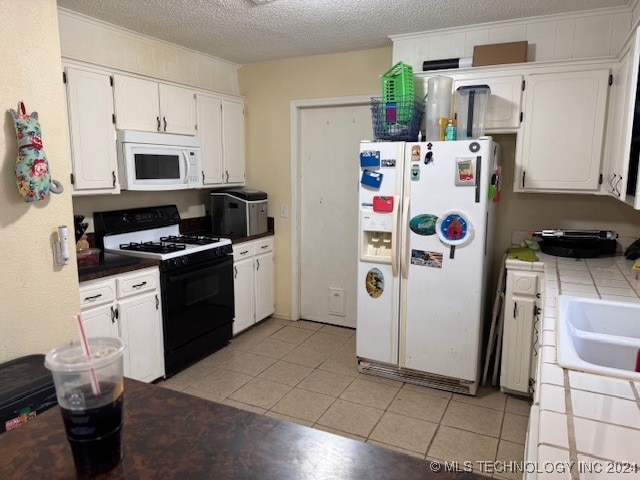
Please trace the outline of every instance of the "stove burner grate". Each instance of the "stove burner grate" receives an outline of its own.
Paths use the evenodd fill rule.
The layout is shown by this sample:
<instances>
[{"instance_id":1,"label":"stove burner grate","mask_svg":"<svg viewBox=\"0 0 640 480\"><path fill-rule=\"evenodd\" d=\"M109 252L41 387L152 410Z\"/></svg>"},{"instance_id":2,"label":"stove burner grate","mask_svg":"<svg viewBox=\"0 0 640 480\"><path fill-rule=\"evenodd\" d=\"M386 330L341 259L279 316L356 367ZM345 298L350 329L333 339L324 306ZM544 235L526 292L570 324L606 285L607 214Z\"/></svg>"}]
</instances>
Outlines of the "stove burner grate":
<instances>
[{"instance_id":1,"label":"stove burner grate","mask_svg":"<svg viewBox=\"0 0 640 480\"><path fill-rule=\"evenodd\" d=\"M167 242L180 244L206 245L218 242L219 240L218 238L214 238L202 236L186 235L176 235L178 236L170 235L172 236L160 237L160 242Z\"/></svg>"},{"instance_id":2,"label":"stove burner grate","mask_svg":"<svg viewBox=\"0 0 640 480\"><path fill-rule=\"evenodd\" d=\"M185 250L186 246L184 244L168 243L154 242L148 241L150 242L131 242L127 244L120 244L120 249L123 250L156 253L170 253L181 250Z\"/></svg>"}]
</instances>

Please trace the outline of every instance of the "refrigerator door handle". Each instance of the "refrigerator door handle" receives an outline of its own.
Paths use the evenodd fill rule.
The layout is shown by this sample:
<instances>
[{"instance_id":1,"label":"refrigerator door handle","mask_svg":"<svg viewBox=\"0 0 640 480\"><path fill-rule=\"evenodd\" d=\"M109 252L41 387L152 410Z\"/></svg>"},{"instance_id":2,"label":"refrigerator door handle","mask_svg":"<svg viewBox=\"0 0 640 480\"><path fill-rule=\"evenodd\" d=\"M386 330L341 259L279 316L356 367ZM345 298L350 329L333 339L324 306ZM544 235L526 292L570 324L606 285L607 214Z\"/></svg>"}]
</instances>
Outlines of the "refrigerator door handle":
<instances>
[{"instance_id":1,"label":"refrigerator door handle","mask_svg":"<svg viewBox=\"0 0 640 480\"><path fill-rule=\"evenodd\" d=\"M392 225L391 248L391 256L392 276L397 278L398 274L398 261L397 257L398 229L398 202L394 201L392 217Z\"/></svg>"},{"instance_id":2,"label":"refrigerator door handle","mask_svg":"<svg viewBox=\"0 0 640 480\"><path fill-rule=\"evenodd\" d=\"M408 196L404 196L401 228L402 234L404 240L404 244L401 253L401 270L402 278L407 279L408 277L407 257L409 244L409 232L407 231L408 223L409 210L410 196L406 195Z\"/></svg>"}]
</instances>

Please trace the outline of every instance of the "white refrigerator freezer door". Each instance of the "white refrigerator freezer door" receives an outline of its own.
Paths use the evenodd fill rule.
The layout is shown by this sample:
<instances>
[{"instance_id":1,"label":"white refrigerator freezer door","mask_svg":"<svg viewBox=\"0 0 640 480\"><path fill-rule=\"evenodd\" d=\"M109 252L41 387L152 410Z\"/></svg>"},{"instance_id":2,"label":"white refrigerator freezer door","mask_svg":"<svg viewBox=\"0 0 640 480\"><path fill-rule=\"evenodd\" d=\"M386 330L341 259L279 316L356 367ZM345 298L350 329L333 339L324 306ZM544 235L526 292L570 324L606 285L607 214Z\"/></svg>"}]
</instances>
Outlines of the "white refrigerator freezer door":
<instances>
[{"instance_id":1,"label":"white refrigerator freezer door","mask_svg":"<svg viewBox=\"0 0 640 480\"><path fill-rule=\"evenodd\" d=\"M400 366L454 378L474 381L478 378L483 316L487 257L487 226L489 219L488 185L491 177L493 164L491 140L477 141L433 142L430 150L425 143L407 145L404 193L410 197L408 219L414 219L413 231L408 224L401 225L404 262L408 265L407 280L403 282L401 298L401 339ZM456 158L473 156L480 168L472 173L478 185L471 184L459 185L456 179L459 175ZM416 228L421 218L439 219L435 228ZM411 161L412 149L415 158L415 145L420 147L419 161ZM433 153L425 163L428 150ZM419 169L418 180L415 174L415 168Z\"/></svg>"},{"instance_id":2,"label":"white refrigerator freezer door","mask_svg":"<svg viewBox=\"0 0 640 480\"><path fill-rule=\"evenodd\" d=\"M356 352L358 357L370 360L398 365L399 306L398 251L397 247L399 238L397 216L399 212L401 197L404 142L388 142L374 143L362 142L360 152L379 152L380 166L361 167L361 173L366 167L382 175L382 182L378 188L360 184L359 192L359 255L357 279L357 313ZM389 229L393 239L393 248L390 256L382 255L375 261L370 261L375 245L370 244L372 236L365 228L372 230L378 229L384 233L384 239L388 240ZM377 218L373 211L373 199L375 195L394 198L394 213L380 213ZM366 160L368 164L373 155Z\"/></svg>"}]
</instances>

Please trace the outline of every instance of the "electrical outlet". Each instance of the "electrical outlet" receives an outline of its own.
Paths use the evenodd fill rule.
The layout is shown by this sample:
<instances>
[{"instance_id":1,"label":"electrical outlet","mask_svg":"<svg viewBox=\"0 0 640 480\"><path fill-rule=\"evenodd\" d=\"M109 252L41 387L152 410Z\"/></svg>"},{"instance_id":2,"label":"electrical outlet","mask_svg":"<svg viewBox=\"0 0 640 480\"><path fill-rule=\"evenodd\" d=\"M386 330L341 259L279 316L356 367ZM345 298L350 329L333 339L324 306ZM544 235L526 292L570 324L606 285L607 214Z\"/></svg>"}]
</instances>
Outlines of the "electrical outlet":
<instances>
[{"instance_id":1,"label":"electrical outlet","mask_svg":"<svg viewBox=\"0 0 640 480\"><path fill-rule=\"evenodd\" d=\"M283 204L281 205L280 206L280 217L283 218L287 218L288 216L288 205Z\"/></svg>"}]
</instances>

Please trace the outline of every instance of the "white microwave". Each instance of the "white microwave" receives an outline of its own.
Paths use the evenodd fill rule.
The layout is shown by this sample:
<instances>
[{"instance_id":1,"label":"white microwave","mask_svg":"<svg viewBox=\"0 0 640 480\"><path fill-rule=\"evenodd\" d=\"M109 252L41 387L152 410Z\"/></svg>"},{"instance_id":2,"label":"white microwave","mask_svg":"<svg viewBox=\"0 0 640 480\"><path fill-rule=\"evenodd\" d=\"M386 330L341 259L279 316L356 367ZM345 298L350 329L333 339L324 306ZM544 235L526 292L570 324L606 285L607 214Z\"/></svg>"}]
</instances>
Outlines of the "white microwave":
<instances>
[{"instance_id":1,"label":"white microwave","mask_svg":"<svg viewBox=\"0 0 640 480\"><path fill-rule=\"evenodd\" d=\"M118 130L117 139L118 164L121 188L129 190L157 191L202 188L202 166L199 139L191 136L123 130Z\"/></svg>"}]
</instances>

